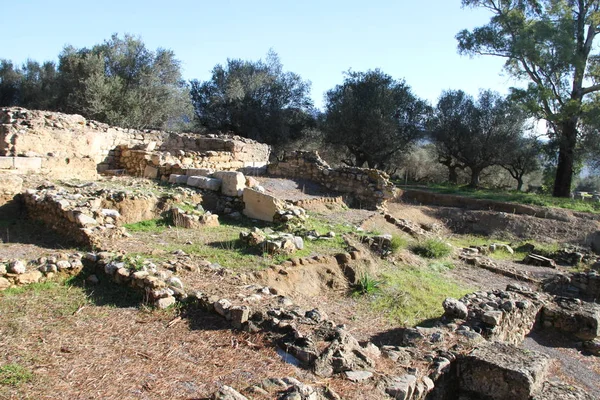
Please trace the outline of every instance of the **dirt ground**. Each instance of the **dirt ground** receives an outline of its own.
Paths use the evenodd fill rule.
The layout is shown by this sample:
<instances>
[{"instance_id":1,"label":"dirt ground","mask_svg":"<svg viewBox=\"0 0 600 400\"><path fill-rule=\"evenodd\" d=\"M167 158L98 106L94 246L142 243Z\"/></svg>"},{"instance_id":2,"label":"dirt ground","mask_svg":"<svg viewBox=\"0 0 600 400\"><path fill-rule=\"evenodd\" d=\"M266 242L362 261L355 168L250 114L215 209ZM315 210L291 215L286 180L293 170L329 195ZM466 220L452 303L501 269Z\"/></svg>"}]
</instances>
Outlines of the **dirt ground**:
<instances>
[{"instance_id":1,"label":"dirt ground","mask_svg":"<svg viewBox=\"0 0 600 400\"><path fill-rule=\"evenodd\" d=\"M0 385L0 399L198 399L207 397L223 384L240 389L269 377L293 376L308 384L332 386L344 399L368 399L376 393L366 384L355 384L339 379L319 379L306 371L284 362L266 335L241 333L231 330L223 319L201 312L184 313L178 308L164 311L149 310L137 299L128 300L129 294L100 285L94 288L81 283L0 295L0 365L18 363L33 371L32 381L18 386ZM231 223L209 233L167 228L159 231L133 232L132 237L113 244L115 251L150 258L159 264L180 261L202 267L176 270L188 288L235 299L259 292L264 283L260 276L278 261L259 254L245 254L235 246L235 235L249 226ZM424 226L439 226L441 236L478 233L493 236L505 234L539 240L545 237L563 237L565 242L583 242L590 231L598 228L594 220L582 225L579 219L560 222L532 217L506 216L498 213L450 210L443 208L393 203L387 208L390 214ZM398 328L398 323L371 309L365 299L349 295L350 288L346 286L322 290L309 296L297 294L290 300L304 309L319 308L338 324L345 324L350 332L362 341L372 340ZM1 226L0 260L13 258L34 259L61 251L74 252L76 248L45 228L26 220L16 219ZM386 221L380 212L315 203L307 210L329 224L348 224L359 227L365 232L388 233L412 240L408 235ZM574 344L566 344L565 350L552 345L552 355L560 360L557 374L592 391L600 389L589 381L600 382L600 362L579 352ZM442 272L446 278L476 290L502 289L516 280L453 260L455 268ZM267 192L289 200L302 200L337 195L307 182L260 178ZM503 260L498 263L524 270L539 278L558 271ZM422 261L407 249L398 255L395 262L420 266ZM531 349L547 346L543 341L531 338L524 344ZM326 247L315 247L315 252L306 256L322 255ZM188 256L175 256L175 250L183 250ZM374 255L370 264L377 265Z\"/></svg>"}]
</instances>

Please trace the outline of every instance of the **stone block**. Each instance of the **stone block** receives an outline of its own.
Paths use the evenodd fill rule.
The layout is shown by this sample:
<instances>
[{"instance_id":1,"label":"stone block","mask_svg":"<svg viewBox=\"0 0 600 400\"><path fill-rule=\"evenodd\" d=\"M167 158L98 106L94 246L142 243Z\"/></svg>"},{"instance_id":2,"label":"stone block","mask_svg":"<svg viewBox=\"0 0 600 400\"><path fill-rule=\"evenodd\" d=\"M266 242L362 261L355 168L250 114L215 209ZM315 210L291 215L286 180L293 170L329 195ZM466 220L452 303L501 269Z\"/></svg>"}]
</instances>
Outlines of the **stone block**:
<instances>
[{"instance_id":1,"label":"stone block","mask_svg":"<svg viewBox=\"0 0 600 400\"><path fill-rule=\"evenodd\" d=\"M214 172L214 170L209 168L188 168L186 171L186 175L189 176L201 176L210 177Z\"/></svg>"},{"instance_id":2,"label":"stone block","mask_svg":"<svg viewBox=\"0 0 600 400\"><path fill-rule=\"evenodd\" d=\"M14 168L21 170L37 170L41 169L42 165L42 158L38 157L14 157Z\"/></svg>"},{"instance_id":3,"label":"stone block","mask_svg":"<svg viewBox=\"0 0 600 400\"><path fill-rule=\"evenodd\" d=\"M147 165L144 170L143 175L144 178L152 179L156 179L158 176L158 169L154 167Z\"/></svg>"},{"instance_id":4,"label":"stone block","mask_svg":"<svg viewBox=\"0 0 600 400\"><path fill-rule=\"evenodd\" d=\"M188 176L186 175L171 174L169 177L169 183L178 184L186 184L188 180Z\"/></svg>"},{"instance_id":5,"label":"stone block","mask_svg":"<svg viewBox=\"0 0 600 400\"><path fill-rule=\"evenodd\" d=\"M218 191L221 187L222 181L219 179L214 178L210 178L203 176L188 176L187 179L187 185L190 186L214 191Z\"/></svg>"},{"instance_id":6,"label":"stone block","mask_svg":"<svg viewBox=\"0 0 600 400\"><path fill-rule=\"evenodd\" d=\"M284 202L274 197L246 187L243 192L243 201L245 205L243 212L247 217L264 221L272 222L274 215L284 206Z\"/></svg>"},{"instance_id":7,"label":"stone block","mask_svg":"<svg viewBox=\"0 0 600 400\"><path fill-rule=\"evenodd\" d=\"M227 196L238 197L242 196L244 189L246 186L246 180L244 174L240 172L232 171L218 171L212 175L217 178L222 180L222 184L221 189L222 193Z\"/></svg>"},{"instance_id":8,"label":"stone block","mask_svg":"<svg viewBox=\"0 0 600 400\"><path fill-rule=\"evenodd\" d=\"M545 305L542 311L542 322L546 325L582 340L592 340L600 336L600 304L583 302L577 299L558 298L554 303Z\"/></svg>"},{"instance_id":9,"label":"stone block","mask_svg":"<svg viewBox=\"0 0 600 400\"><path fill-rule=\"evenodd\" d=\"M14 166L14 157L0 157L0 169L12 169Z\"/></svg>"},{"instance_id":10,"label":"stone block","mask_svg":"<svg viewBox=\"0 0 600 400\"><path fill-rule=\"evenodd\" d=\"M524 350L512 345L499 342L492 342L481 345L469 354L463 356L458 359L459 383L460 394L469 395L475 398L483 398L493 400L511 399L518 400L526 400L539 393L542 388L547 375L551 359L546 355L537 352Z\"/></svg>"}]
</instances>

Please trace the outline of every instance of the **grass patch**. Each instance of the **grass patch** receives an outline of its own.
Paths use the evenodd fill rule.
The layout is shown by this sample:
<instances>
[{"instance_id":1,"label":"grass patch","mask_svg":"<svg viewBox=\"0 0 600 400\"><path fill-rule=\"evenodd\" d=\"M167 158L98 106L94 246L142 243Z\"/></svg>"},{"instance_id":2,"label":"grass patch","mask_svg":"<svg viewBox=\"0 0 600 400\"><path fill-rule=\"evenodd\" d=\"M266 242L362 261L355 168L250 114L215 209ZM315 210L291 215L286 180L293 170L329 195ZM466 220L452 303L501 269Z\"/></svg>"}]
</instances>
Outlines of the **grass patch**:
<instances>
[{"instance_id":1,"label":"grass patch","mask_svg":"<svg viewBox=\"0 0 600 400\"><path fill-rule=\"evenodd\" d=\"M31 293L37 295L43 292L55 290L59 285L54 282L46 281L48 282L34 283L21 286L16 286L12 287L0 292L0 297L11 297L23 294L24 293Z\"/></svg>"},{"instance_id":2,"label":"grass patch","mask_svg":"<svg viewBox=\"0 0 600 400\"><path fill-rule=\"evenodd\" d=\"M448 297L459 298L472 291L471 288L461 286L442 274L430 268L426 269L419 269L412 267L403 267L383 276L383 282L380 286L380 291L373 299L371 305L375 311L383 312L387 314L391 320L406 326L411 326L425 320L440 317L443 313L442 301Z\"/></svg>"},{"instance_id":3,"label":"grass patch","mask_svg":"<svg viewBox=\"0 0 600 400\"><path fill-rule=\"evenodd\" d=\"M600 203L566 198L556 198L549 195L511 191L507 191L487 189L474 189L466 187L456 186L432 185L424 189L438 193L458 195L472 198L507 202L546 207L552 207L568 209L581 212L600 213ZM410 186L406 186L405 189L410 189Z\"/></svg>"},{"instance_id":4,"label":"grass patch","mask_svg":"<svg viewBox=\"0 0 600 400\"><path fill-rule=\"evenodd\" d=\"M170 221L164 218L159 218L155 219L142 221L136 223L128 224L123 225L128 231L133 232L144 232L159 233L163 231L172 225Z\"/></svg>"},{"instance_id":5,"label":"grass patch","mask_svg":"<svg viewBox=\"0 0 600 400\"><path fill-rule=\"evenodd\" d=\"M446 243L440 240L436 239L429 239L416 245L411 250L416 254L426 258L436 259L445 257L450 254L452 250L450 246Z\"/></svg>"},{"instance_id":6,"label":"grass patch","mask_svg":"<svg viewBox=\"0 0 600 400\"><path fill-rule=\"evenodd\" d=\"M393 254L397 253L398 251L407 247L408 243L408 241L404 238L397 235L393 235L391 241L390 245L390 249Z\"/></svg>"},{"instance_id":7,"label":"grass patch","mask_svg":"<svg viewBox=\"0 0 600 400\"><path fill-rule=\"evenodd\" d=\"M354 293L358 295L373 295L379 292L381 283L381 281L375 279L367 273L363 273L355 285L353 289Z\"/></svg>"},{"instance_id":8,"label":"grass patch","mask_svg":"<svg viewBox=\"0 0 600 400\"><path fill-rule=\"evenodd\" d=\"M16 386L31 381L33 378L33 373L26 368L18 364L7 364L0 367L0 385L7 385Z\"/></svg>"},{"instance_id":9,"label":"grass patch","mask_svg":"<svg viewBox=\"0 0 600 400\"><path fill-rule=\"evenodd\" d=\"M517 241L512 241L481 236L473 235L462 235L450 237L449 242L458 247L462 248L474 246L477 247L485 247L491 244L508 244L514 251L514 255L500 248L494 252L490 252L487 256L493 259L500 260L517 261L521 261L530 253L529 249L530 245L534 246L533 252L548 257L552 257L552 255L561 249L562 245L558 243L541 243L533 240Z\"/></svg>"}]
</instances>

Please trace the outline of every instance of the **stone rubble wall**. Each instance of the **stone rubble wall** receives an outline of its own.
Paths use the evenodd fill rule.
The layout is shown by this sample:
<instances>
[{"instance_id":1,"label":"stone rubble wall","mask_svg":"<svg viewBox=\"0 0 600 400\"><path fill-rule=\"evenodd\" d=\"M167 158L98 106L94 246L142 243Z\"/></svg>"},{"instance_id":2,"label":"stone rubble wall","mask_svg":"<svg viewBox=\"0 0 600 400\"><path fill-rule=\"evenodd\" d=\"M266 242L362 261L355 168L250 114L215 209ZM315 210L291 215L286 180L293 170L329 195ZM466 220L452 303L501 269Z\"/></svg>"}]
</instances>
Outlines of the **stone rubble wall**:
<instances>
[{"instance_id":1,"label":"stone rubble wall","mask_svg":"<svg viewBox=\"0 0 600 400\"><path fill-rule=\"evenodd\" d=\"M152 130L138 130L113 127L96 121L88 120L81 116L13 107L0 109L0 169L33 170L58 178L66 177L86 179L92 179L97 171L101 172L108 169L116 169L122 164L128 164L127 156L123 161L120 148L139 149L165 156L169 153L177 161L173 164L188 165L218 165L220 169L256 168L264 170L268 161L270 152L269 146L247 139L230 135L204 135L182 134ZM132 167L132 174L140 175L144 172Z\"/></svg>"},{"instance_id":2,"label":"stone rubble wall","mask_svg":"<svg viewBox=\"0 0 600 400\"><path fill-rule=\"evenodd\" d=\"M567 274L561 274L549 279L544 282L544 290L555 295L579 299L588 302L600 303L600 275L597 271L591 270L584 272L578 272Z\"/></svg>"},{"instance_id":3,"label":"stone rubble wall","mask_svg":"<svg viewBox=\"0 0 600 400\"><path fill-rule=\"evenodd\" d=\"M286 153L283 159L269 165L268 170L269 175L291 178L299 178L306 179L316 182L333 191L346 194L354 202L356 206L373 209L384 205L387 200L393 199L398 195L398 191L390 181L388 176L385 172L374 169L369 169L353 167L331 168L325 161L321 159L317 152L297 151L290 153Z\"/></svg>"}]
</instances>

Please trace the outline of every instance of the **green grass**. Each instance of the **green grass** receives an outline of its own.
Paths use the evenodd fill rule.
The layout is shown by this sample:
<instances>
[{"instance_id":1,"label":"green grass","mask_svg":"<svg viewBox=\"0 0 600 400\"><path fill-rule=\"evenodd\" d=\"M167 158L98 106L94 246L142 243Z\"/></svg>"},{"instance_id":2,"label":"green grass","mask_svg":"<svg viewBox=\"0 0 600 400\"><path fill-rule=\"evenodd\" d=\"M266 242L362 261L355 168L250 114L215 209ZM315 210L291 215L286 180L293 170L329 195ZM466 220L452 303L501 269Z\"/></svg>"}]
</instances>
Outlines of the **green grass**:
<instances>
[{"instance_id":1,"label":"green grass","mask_svg":"<svg viewBox=\"0 0 600 400\"><path fill-rule=\"evenodd\" d=\"M142 221L136 223L126 224L124 226L128 231L133 232L144 232L159 233L163 231L173 224L165 218L159 218L155 219Z\"/></svg>"},{"instance_id":2,"label":"green grass","mask_svg":"<svg viewBox=\"0 0 600 400\"><path fill-rule=\"evenodd\" d=\"M355 294L360 295L373 295L379 292L381 283L381 281L375 279L367 273L363 273L360 277L358 281L354 286L353 290Z\"/></svg>"},{"instance_id":3,"label":"green grass","mask_svg":"<svg viewBox=\"0 0 600 400\"><path fill-rule=\"evenodd\" d=\"M567 198L556 198L549 195L511 191L506 191L487 189L474 189L466 187L437 185L431 185L425 189L438 193L458 195L467 197L505 202L512 202L522 204L546 207L552 207L568 209L576 211L594 213L600 213L600 203L591 202L580 200L574 200ZM405 188L410 190L410 185Z\"/></svg>"},{"instance_id":4,"label":"green grass","mask_svg":"<svg viewBox=\"0 0 600 400\"><path fill-rule=\"evenodd\" d=\"M372 300L371 307L376 311L385 313L391 320L406 326L411 326L425 320L440 317L443 313L442 301L448 297L460 298L473 290L469 287L461 286L433 268L422 269L406 266L384 275L380 287L380 291Z\"/></svg>"},{"instance_id":5,"label":"green grass","mask_svg":"<svg viewBox=\"0 0 600 400\"><path fill-rule=\"evenodd\" d=\"M426 258L441 258L445 257L450 254L452 250L450 246L446 243L438 239L428 239L413 246L412 251L416 254Z\"/></svg>"},{"instance_id":6,"label":"green grass","mask_svg":"<svg viewBox=\"0 0 600 400\"><path fill-rule=\"evenodd\" d=\"M33 373L26 368L18 364L13 364L0 365L0 385L7 385L16 386L31 381L33 378Z\"/></svg>"},{"instance_id":7,"label":"green grass","mask_svg":"<svg viewBox=\"0 0 600 400\"><path fill-rule=\"evenodd\" d=\"M390 247L391 252L395 254L396 253L400 250L406 248L408 244L408 241L404 238L397 235L393 235L391 240Z\"/></svg>"},{"instance_id":8,"label":"green grass","mask_svg":"<svg viewBox=\"0 0 600 400\"><path fill-rule=\"evenodd\" d=\"M25 293L29 293L38 294L42 292L48 291L52 291L56 289L59 283L54 282L46 281L48 282L34 283L30 284L21 286L15 286L2 291L0 296L5 297L17 296Z\"/></svg>"}]
</instances>

